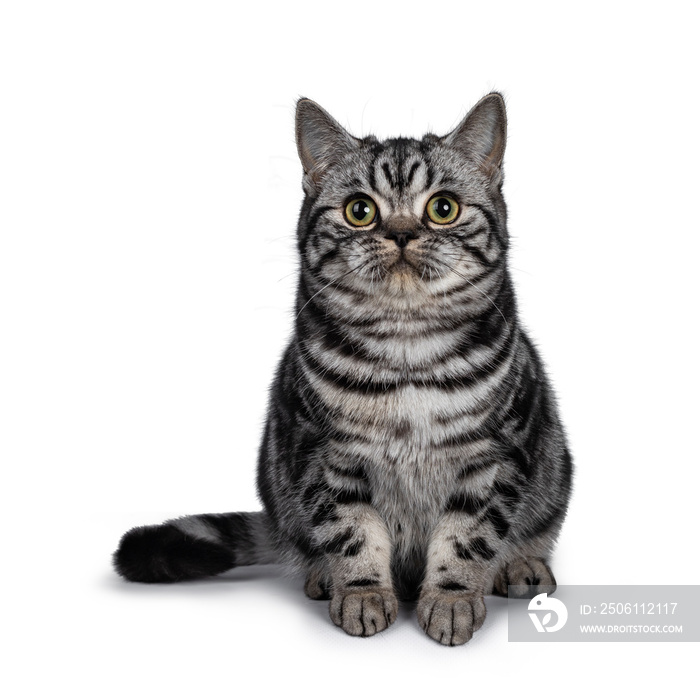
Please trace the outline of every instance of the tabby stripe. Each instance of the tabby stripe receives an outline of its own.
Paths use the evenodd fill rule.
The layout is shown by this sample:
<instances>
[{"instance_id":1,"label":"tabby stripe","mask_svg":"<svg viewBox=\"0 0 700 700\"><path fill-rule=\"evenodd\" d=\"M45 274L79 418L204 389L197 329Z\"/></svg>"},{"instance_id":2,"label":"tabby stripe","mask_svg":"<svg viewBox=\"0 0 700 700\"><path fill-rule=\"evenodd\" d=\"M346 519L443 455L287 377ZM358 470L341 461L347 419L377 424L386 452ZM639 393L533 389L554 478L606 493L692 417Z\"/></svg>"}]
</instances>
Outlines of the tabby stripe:
<instances>
[{"instance_id":1,"label":"tabby stripe","mask_svg":"<svg viewBox=\"0 0 700 700\"><path fill-rule=\"evenodd\" d=\"M320 258L314 265L310 266L310 270L315 273L319 271L331 260L335 259L339 255L341 248L340 243L336 241L333 248L324 253Z\"/></svg>"},{"instance_id":2,"label":"tabby stripe","mask_svg":"<svg viewBox=\"0 0 700 700\"><path fill-rule=\"evenodd\" d=\"M518 446L512 445L507 450L505 456L514 463L519 472L521 472L529 480L533 475L535 464L534 460L531 460L524 450Z\"/></svg>"},{"instance_id":3,"label":"tabby stripe","mask_svg":"<svg viewBox=\"0 0 700 700\"><path fill-rule=\"evenodd\" d=\"M489 233L493 233L496 237L502 248L505 242L502 237L498 221L494 213L482 205L474 203L469 203L465 206L473 207L479 210L485 217L489 225ZM489 248L490 246L490 240L489 242Z\"/></svg>"},{"instance_id":4,"label":"tabby stripe","mask_svg":"<svg viewBox=\"0 0 700 700\"><path fill-rule=\"evenodd\" d=\"M494 506L489 509L486 513L487 520L491 523L499 537L503 539L506 537L510 529L510 525L509 523L499 509Z\"/></svg>"},{"instance_id":5,"label":"tabby stripe","mask_svg":"<svg viewBox=\"0 0 700 700\"><path fill-rule=\"evenodd\" d=\"M375 156L370 166L369 171L369 184L371 190L376 191L376 172L377 160L378 156L375 152Z\"/></svg>"},{"instance_id":6,"label":"tabby stripe","mask_svg":"<svg viewBox=\"0 0 700 700\"><path fill-rule=\"evenodd\" d=\"M313 232L319 219L327 212L335 209L335 207L324 205L320 206L310 215L306 230L308 235L309 233Z\"/></svg>"},{"instance_id":7,"label":"tabby stripe","mask_svg":"<svg viewBox=\"0 0 700 700\"><path fill-rule=\"evenodd\" d=\"M536 519L534 523L530 524L520 535L520 539L524 541L546 533L552 526L561 523L566 513L567 509L566 505L560 505L556 506L550 506L550 509L545 517Z\"/></svg>"},{"instance_id":8,"label":"tabby stripe","mask_svg":"<svg viewBox=\"0 0 700 700\"><path fill-rule=\"evenodd\" d=\"M392 189L396 188L396 184L393 177L389 167L387 163L382 163L382 169Z\"/></svg>"},{"instance_id":9,"label":"tabby stripe","mask_svg":"<svg viewBox=\"0 0 700 700\"><path fill-rule=\"evenodd\" d=\"M299 315L296 323L300 337L304 338L301 345L306 354L317 352L313 346L319 337L325 351L338 353L342 358L347 358L371 365L372 370L378 369L402 374L405 369L404 363L394 364L383 349L373 350L366 347L359 341L351 341L341 330L332 318L320 316L320 311L312 301ZM455 358L468 356L476 343L469 336L468 330L457 344L447 347L439 354L430 356L423 363L412 363L413 372L434 371L440 366ZM440 329L443 334L455 333L453 329ZM369 334L364 334L373 340L381 342L378 338Z\"/></svg>"},{"instance_id":10,"label":"tabby stripe","mask_svg":"<svg viewBox=\"0 0 700 700\"><path fill-rule=\"evenodd\" d=\"M470 543L470 550L484 559L489 560L495 556L495 552L487 543L483 538L479 537L474 539Z\"/></svg>"},{"instance_id":11,"label":"tabby stripe","mask_svg":"<svg viewBox=\"0 0 700 700\"><path fill-rule=\"evenodd\" d=\"M424 388L432 388L448 392L453 392L468 388L498 371L510 358L511 343L508 341L493 360L464 374L442 378L428 378L378 381L353 377L341 373L324 365L314 355L307 355L302 360L310 371L323 381L329 382L342 389L369 394L392 392L402 387L411 385Z\"/></svg>"},{"instance_id":12,"label":"tabby stripe","mask_svg":"<svg viewBox=\"0 0 700 700\"><path fill-rule=\"evenodd\" d=\"M474 558L470 550L464 545L458 541L454 541L454 547L457 557L463 560L473 560Z\"/></svg>"},{"instance_id":13,"label":"tabby stripe","mask_svg":"<svg viewBox=\"0 0 700 700\"><path fill-rule=\"evenodd\" d=\"M492 468L498 464L496 461L483 461L481 462L471 463L463 467L457 475L457 479L462 479L487 470Z\"/></svg>"},{"instance_id":14,"label":"tabby stripe","mask_svg":"<svg viewBox=\"0 0 700 700\"><path fill-rule=\"evenodd\" d=\"M441 590L451 591L465 591L469 589L456 581L446 581L437 585Z\"/></svg>"},{"instance_id":15,"label":"tabby stripe","mask_svg":"<svg viewBox=\"0 0 700 700\"><path fill-rule=\"evenodd\" d=\"M467 240L474 238L482 234L490 232L490 226L481 224L482 225L472 231L466 231L463 233L455 233L455 238L460 241ZM469 225L470 221L466 221L464 226Z\"/></svg>"},{"instance_id":16,"label":"tabby stripe","mask_svg":"<svg viewBox=\"0 0 700 700\"><path fill-rule=\"evenodd\" d=\"M359 579L355 579L346 583L345 586L348 587L358 587L375 586L379 584L379 579L373 578L363 578Z\"/></svg>"},{"instance_id":17,"label":"tabby stripe","mask_svg":"<svg viewBox=\"0 0 700 700\"><path fill-rule=\"evenodd\" d=\"M309 508L316 503L322 498L330 498L330 490L328 486L324 481L315 480L308 484L301 495L301 502L305 508Z\"/></svg>"},{"instance_id":18,"label":"tabby stripe","mask_svg":"<svg viewBox=\"0 0 700 700\"><path fill-rule=\"evenodd\" d=\"M357 555L361 551L365 544L365 538L360 538L354 542L347 545L343 553L343 556L348 557L353 557Z\"/></svg>"},{"instance_id":19,"label":"tabby stripe","mask_svg":"<svg viewBox=\"0 0 700 700\"><path fill-rule=\"evenodd\" d=\"M417 161L412 164L407 176L405 186L407 188L411 186L414 176L416 172L420 166L420 162Z\"/></svg>"},{"instance_id":20,"label":"tabby stripe","mask_svg":"<svg viewBox=\"0 0 700 700\"><path fill-rule=\"evenodd\" d=\"M365 469L362 465L355 464L348 467L341 467L335 464L330 463L326 465L328 469L337 474L344 477L366 481L367 479L367 475Z\"/></svg>"},{"instance_id":21,"label":"tabby stripe","mask_svg":"<svg viewBox=\"0 0 700 700\"><path fill-rule=\"evenodd\" d=\"M465 242L461 242L461 246L465 251L469 253L475 258L488 270L492 269L500 260L499 258L492 262L485 255L482 251L470 244Z\"/></svg>"},{"instance_id":22,"label":"tabby stripe","mask_svg":"<svg viewBox=\"0 0 700 700\"><path fill-rule=\"evenodd\" d=\"M317 377L323 381L331 383L340 388L350 391L356 391L368 394L395 391L398 387L397 383L393 382L378 382L371 380L365 380L355 379L339 373L321 364L316 357L309 355L302 359L312 373Z\"/></svg>"},{"instance_id":23,"label":"tabby stripe","mask_svg":"<svg viewBox=\"0 0 700 700\"><path fill-rule=\"evenodd\" d=\"M486 290L478 286L480 282L497 273L502 272L502 268L495 266L487 270L464 281L459 283L455 286L443 291L436 291L434 294L435 297L450 298L469 290L474 292L476 286L481 292L488 293Z\"/></svg>"},{"instance_id":24,"label":"tabby stripe","mask_svg":"<svg viewBox=\"0 0 700 700\"><path fill-rule=\"evenodd\" d=\"M252 531L248 517L241 513L227 513L223 514L204 514L195 517L205 523L216 531L227 546L234 547L241 549L252 549L254 543Z\"/></svg>"},{"instance_id":25,"label":"tabby stripe","mask_svg":"<svg viewBox=\"0 0 700 700\"><path fill-rule=\"evenodd\" d=\"M333 494L333 499L336 504L341 505L360 503L371 504L372 500L371 492L367 486L360 483L355 491L348 489L335 490Z\"/></svg>"},{"instance_id":26,"label":"tabby stripe","mask_svg":"<svg viewBox=\"0 0 700 700\"><path fill-rule=\"evenodd\" d=\"M427 163L426 182L425 189L430 189L435 181L435 174L433 166L429 162Z\"/></svg>"},{"instance_id":27,"label":"tabby stripe","mask_svg":"<svg viewBox=\"0 0 700 700\"><path fill-rule=\"evenodd\" d=\"M407 157L408 139L400 138L395 140L395 153L397 160L397 185L400 192L405 188L405 180L403 176Z\"/></svg>"},{"instance_id":28,"label":"tabby stripe","mask_svg":"<svg viewBox=\"0 0 700 700\"><path fill-rule=\"evenodd\" d=\"M469 493L459 493L452 496L445 509L448 512L459 512L471 515L475 515L485 508L488 504L489 500L477 496Z\"/></svg>"},{"instance_id":29,"label":"tabby stripe","mask_svg":"<svg viewBox=\"0 0 700 700\"><path fill-rule=\"evenodd\" d=\"M313 527L318 527L328 522L333 522L338 521L338 518L335 504L325 501L323 501L312 514L311 523Z\"/></svg>"},{"instance_id":30,"label":"tabby stripe","mask_svg":"<svg viewBox=\"0 0 700 700\"><path fill-rule=\"evenodd\" d=\"M493 491L501 497L507 506L514 507L521 499L521 488L511 483L498 481L493 484Z\"/></svg>"},{"instance_id":31,"label":"tabby stripe","mask_svg":"<svg viewBox=\"0 0 700 700\"><path fill-rule=\"evenodd\" d=\"M541 398L541 392L539 383L527 377L522 378L516 394L511 405L511 412L518 420L517 424L515 429L519 432L524 431L533 415L539 414L535 407Z\"/></svg>"},{"instance_id":32,"label":"tabby stripe","mask_svg":"<svg viewBox=\"0 0 700 700\"><path fill-rule=\"evenodd\" d=\"M329 554L339 554L343 549L352 536L352 530L349 528L338 534L326 542L323 546L324 551Z\"/></svg>"},{"instance_id":33,"label":"tabby stripe","mask_svg":"<svg viewBox=\"0 0 700 700\"><path fill-rule=\"evenodd\" d=\"M436 442L431 442L432 447L439 449L445 449L465 446L470 444L487 436L483 431L479 430L468 431L449 436Z\"/></svg>"}]
</instances>

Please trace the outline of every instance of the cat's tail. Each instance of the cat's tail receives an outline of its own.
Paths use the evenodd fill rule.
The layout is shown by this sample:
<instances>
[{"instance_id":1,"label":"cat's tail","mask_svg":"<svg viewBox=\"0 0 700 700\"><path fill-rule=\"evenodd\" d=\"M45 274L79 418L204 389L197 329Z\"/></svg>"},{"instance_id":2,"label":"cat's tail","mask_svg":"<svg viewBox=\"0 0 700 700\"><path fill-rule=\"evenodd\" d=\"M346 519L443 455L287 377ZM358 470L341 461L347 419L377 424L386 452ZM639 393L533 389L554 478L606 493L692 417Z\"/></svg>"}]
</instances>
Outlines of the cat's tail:
<instances>
[{"instance_id":1,"label":"cat's tail","mask_svg":"<svg viewBox=\"0 0 700 700\"><path fill-rule=\"evenodd\" d=\"M181 581L216 575L237 566L274 563L278 560L271 541L265 511L250 513L205 514L189 516L167 521L162 524L138 527L126 532L113 556L113 563L117 572L127 580L148 583Z\"/></svg>"}]
</instances>

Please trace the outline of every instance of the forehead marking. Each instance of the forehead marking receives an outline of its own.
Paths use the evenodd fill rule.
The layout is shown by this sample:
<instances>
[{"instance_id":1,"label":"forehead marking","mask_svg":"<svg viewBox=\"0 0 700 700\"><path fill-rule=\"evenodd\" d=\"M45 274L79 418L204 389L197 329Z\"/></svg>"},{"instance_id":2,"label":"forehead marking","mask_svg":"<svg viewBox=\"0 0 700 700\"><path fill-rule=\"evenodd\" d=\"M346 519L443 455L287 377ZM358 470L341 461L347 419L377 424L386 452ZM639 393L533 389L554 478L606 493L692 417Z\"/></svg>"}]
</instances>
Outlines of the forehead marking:
<instances>
[{"instance_id":1,"label":"forehead marking","mask_svg":"<svg viewBox=\"0 0 700 700\"><path fill-rule=\"evenodd\" d=\"M415 161L411 166L408 175L406 179L406 187L410 187L414 176L416 172L420 165L420 161Z\"/></svg>"}]
</instances>

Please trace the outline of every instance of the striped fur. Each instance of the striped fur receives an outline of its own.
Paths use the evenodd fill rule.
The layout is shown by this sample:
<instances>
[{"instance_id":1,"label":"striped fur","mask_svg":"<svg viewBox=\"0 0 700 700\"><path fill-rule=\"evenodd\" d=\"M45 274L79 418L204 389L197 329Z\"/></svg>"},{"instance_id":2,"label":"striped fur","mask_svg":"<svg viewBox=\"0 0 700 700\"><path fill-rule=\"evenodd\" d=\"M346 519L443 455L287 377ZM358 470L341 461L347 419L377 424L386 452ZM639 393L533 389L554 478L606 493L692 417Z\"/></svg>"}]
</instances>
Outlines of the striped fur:
<instances>
[{"instance_id":1,"label":"striped fur","mask_svg":"<svg viewBox=\"0 0 700 700\"><path fill-rule=\"evenodd\" d=\"M218 573L236 565L282 561L297 563L307 572L306 593L315 598L330 597L330 618L350 634L367 636L383 629L395 619L398 599L417 599L417 617L428 635L444 644L463 644L484 621L484 594L506 594L511 584L524 596L554 590L555 582L547 562L567 508L573 468L553 397L538 355L518 322L514 293L507 266L508 240L505 205L501 192L506 123L502 97L492 93L479 102L455 130L443 138L428 134L422 140L353 138L316 104L303 98L297 105L297 141L304 172L305 198L297 231L301 264L296 307L296 327L273 382L257 472L263 513L194 516L127 532L114 558L118 572L132 581L170 581ZM449 224L434 224L425 212L431 196L447 194L459 204L459 216ZM371 224L354 227L344 214L346 203L359 195L374 201L378 214Z\"/></svg>"}]
</instances>

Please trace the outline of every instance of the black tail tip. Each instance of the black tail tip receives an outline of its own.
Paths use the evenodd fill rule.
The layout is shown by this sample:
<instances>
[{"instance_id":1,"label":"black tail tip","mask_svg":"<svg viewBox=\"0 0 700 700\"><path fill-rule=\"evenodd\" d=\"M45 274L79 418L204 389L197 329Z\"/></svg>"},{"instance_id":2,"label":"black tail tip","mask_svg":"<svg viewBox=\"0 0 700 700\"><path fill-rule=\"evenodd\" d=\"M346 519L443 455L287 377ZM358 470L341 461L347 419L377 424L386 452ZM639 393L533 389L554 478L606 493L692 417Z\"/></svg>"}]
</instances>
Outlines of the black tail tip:
<instances>
[{"instance_id":1,"label":"black tail tip","mask_svg":"<svg viewBox=\"0 0 700 700\"><path fill-rule=\"evenodd\" d=\"M197 579L222 573L236 566L234 552L219 544L196 538L183 532L174 525L167 524L137 527L125 533L120 542L117 550L113 555L113 565L118 574L130 581L146 583L165 583Z\"/></svg>"}]
</instances>

